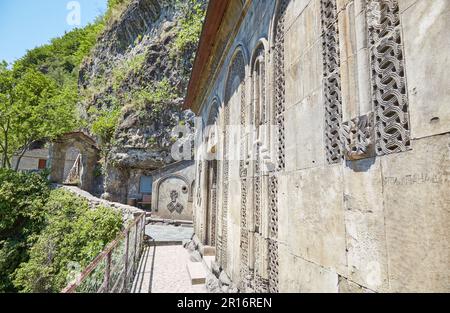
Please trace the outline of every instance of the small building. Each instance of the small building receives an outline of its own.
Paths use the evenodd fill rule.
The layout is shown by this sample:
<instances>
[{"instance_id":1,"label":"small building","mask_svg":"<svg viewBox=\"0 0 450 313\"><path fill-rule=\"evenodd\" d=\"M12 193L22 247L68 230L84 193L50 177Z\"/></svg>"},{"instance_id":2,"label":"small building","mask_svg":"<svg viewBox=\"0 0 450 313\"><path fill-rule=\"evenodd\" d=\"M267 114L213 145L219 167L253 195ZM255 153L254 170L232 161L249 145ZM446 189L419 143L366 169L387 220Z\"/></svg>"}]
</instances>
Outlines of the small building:
<instances>
[{"instance_id":1,"label":"small building","mask_svg":"<svg viewBox=\"0 0 450 313\"><path fill-rule=\"evenodd\" d=\"M39 171L48 168L49 163L50 153L49 143L45 142L40 142L33 145L23 156L20 161L18 169L20 171ZM79 154L78 150L74 148L69 149L65 157L64 172L64 177L67 177L77 158ZM11 163L14 169L18 161L18 156L13 156Z\"/></svg>"},{"instance_id":2,"label":"small building","mask_svg":"<svg viewBox=\"0 0 450 313\"><path fill-rule=\"evenodd\" d=\"M96 190L96 178L99 176L96 171L99 160L99 155L100 151L96 144L95 140L84 132L71 132L60 136L56 139L52 141L49 152L49 162L48 166L50 170L50 174L49 178L51 182L61 184L76 185L83 190L94 194ZM76 155L75 161L71 164L66 162L68 155Z\"/></svg>"}]
</instances>

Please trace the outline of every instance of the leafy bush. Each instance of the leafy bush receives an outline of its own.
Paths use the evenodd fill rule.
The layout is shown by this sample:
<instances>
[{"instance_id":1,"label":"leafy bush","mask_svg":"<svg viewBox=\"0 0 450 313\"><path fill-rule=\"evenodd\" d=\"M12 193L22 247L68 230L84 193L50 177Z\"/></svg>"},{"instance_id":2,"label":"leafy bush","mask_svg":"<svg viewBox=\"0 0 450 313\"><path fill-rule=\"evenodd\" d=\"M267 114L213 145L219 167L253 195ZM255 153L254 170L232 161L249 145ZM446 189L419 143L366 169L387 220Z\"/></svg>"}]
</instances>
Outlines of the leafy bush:
<instances>
[{"instance_id":1,"label":"leafy bush","mask_svg":"<svg viewBox=\"0 0 450 313\"><path fill-rule=\"evenodd\" d=\"M105 246L115 238L122 227L122 218L120 212L115 212L108 208L100 207L94 210L90 209L87 201L63 190L56 190L51 192L49 200L45 207L48 216L47 225L40 235L30 251L30 259L26 262L21 264L14 274L14 285L20 292L60 292L69 282L70 266L75 263L80 265L81 269L86 267L102 250Z\"/></svg>"},{"instance_id":2,"label":"leafy bush","mask_svg":"<svg viewBox=\"0 0 450 313\"><path fill-rule=\"evenodd\" d=\"M184 16L185 16L180 22L177 33L177 36L174 43L175 50L173 50L172 57L177 53L182 55L186 50L190 49L197 44L201 33L205 16L205 2L200 0L177 0L176 3L177 10L181 11Z\"/></svg>"},{"instance_id":3,"label":"leafy bush","mask_svg":"<svg viewBox=\"0 0 450 313\"><path fill-rule=\"evenodd\" d=\"M92 123L91 128L92 133L96 135L100 140L100 145L102 149L105 154L109 149L113 139L119 120L121 116L121 108L115 105L111 109L99 110L95 107L91 107L89 113L95 117Z\"/></svg>"},{"instance_id":4,"label":"leafy bush","mask_svg":"<svg viewBox=\"0 0 450 313\"><path fill-rule=\"evenodd\" d=\"M36 174L24 173L18 173L10 170L0 169L0 292L59 292L67 283L67 276L69 272L69 265L73 262L80 264L81 268L87 266L104 247L108 243L114 239L122 227L122 218L120 213L107 208L100 207L95 210L89 209L87 201L63 190L57 190L51 191L46 177L47 173Z\"/></svg>"},{"instance_id":5,"label":"leafy bush","mask_svg":"<svg viewBox=\"0 0 450 313\"><path fill-rule=\"evenodd\" d=\"M43 174L33 174L17 173L10 170L0 169L0 292L10 292L15 290L10 276L19 265L28 259L28 254L27 250L34 239L34 235L39 234L45 225L46 215L45 206L50 192L49 185Z\"/></svg>"},{"instance_id":6,"label":"leafy bush","mask_svg":"<svg viewBox=\"0 0 450 313\"><path fill-rule=\"evenodd\" d=\"M147 104L152 104L155 111L155 113L159 113L162 108L163 104L171 101L177 98L177 94L175 89L167 78L164 79L156 83L152 86L147 87L134 92L132 97L135 104L138 108L143 109L145 108Z\"/></svg>"}]
</instances>

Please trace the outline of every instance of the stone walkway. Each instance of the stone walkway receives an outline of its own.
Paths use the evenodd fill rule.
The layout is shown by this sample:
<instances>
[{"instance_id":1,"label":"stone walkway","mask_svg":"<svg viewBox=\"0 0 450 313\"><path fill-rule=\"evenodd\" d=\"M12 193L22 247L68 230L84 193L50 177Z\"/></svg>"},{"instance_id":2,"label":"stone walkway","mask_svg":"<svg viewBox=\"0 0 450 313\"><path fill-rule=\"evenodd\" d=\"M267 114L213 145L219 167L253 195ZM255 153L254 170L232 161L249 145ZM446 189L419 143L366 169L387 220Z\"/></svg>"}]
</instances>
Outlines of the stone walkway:
<instances>
[{"instance_id":1,"label":"stone walkway","mask_svg":"<svg viewBox=\"0 0 450 313\"><path fill-rule=\"evenodd\" d=\"M193 226L182 226L160 225L147 225L146 230L146 234L156 241L163 242L172 242L177 241L181 242L185 240L190 240L193 235Z\"/></svg>"},{"instance_id":2,"label":"stone walkway","mask_svg":"<svg viewBox=\"0 0 450 313\"><path fill-rule=\"evenodd\" d=\"M187 269L187 264L189 261L189 255L185 248L179 246L156 246L146 247L143 254L135 280L133 284L132 293L207 293L205 285L200 285L192 286Z\"/></svg>"}]
</instances>

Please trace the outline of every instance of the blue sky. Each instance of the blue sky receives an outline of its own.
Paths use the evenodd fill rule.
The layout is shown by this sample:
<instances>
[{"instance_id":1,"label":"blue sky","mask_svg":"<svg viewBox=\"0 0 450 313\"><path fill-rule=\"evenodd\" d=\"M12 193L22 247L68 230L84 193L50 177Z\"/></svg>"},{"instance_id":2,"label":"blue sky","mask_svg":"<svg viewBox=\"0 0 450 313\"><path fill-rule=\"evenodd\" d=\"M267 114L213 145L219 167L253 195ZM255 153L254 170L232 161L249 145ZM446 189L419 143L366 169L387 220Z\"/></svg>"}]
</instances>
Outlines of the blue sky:
<instances>
[{"instance_id":1,"label":"blue sky","mask_svg":"<svg viewBox=\"0 0 450 313\"><path fill-rule=\"evenodd\" d=\"M50 39L63 35L65 32L77 27L81 27L95 20L96 17L106 12L107 0L80 0L76 1L66 0L0 0L0 60L5 60L10 63L23 56L27 51L43 44L48 43ZM67 22L68 16L74 16L69 14L76 11L70 10L66 7L72 2L79 3L81 22L81 26L71 25Z\"/></svg>"}]
</instances>

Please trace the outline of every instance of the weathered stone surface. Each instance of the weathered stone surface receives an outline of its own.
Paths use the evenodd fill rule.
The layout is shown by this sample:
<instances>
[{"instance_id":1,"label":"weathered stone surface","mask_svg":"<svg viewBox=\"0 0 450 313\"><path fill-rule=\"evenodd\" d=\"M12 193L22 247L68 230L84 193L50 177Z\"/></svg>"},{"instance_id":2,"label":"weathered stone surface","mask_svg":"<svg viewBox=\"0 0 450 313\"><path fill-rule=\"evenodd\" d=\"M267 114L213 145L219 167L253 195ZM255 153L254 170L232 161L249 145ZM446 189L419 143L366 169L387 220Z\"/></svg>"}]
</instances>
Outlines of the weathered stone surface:
<instances>
[{"instance_id":1,"label":"weathered stone surface","mask_svg":"<svg viewBox=\"0 0 450 313\"><path fill-rule=\"evenodd\" d=\"M349 276L351 280L374 290L387 291L389 287L387 273L388 268L387 264L386 241L385 234L383 201L379 200L383 198L383 182L381 172L381 163L380 159L368 159L360 161L347 162L344 171L344 199L346 234L347 257L348 263Z\"/></svg>"},{"instance_id":2,"label":"weathered stone surface","mask_svg":"<svg viewBox=\"0 0 450 313\"><path fill-rule=\"evenodd\" d=\"M289 209L289 226L290 233L288 237L288 245L292 253L312 262L334 270L338 273L346 274L347 272L344 213L343 200L343 190L342 169L336 165L325 169L308 169L295 173L293 178L298 186L295 202L288 204L288 207L282 209ZM279 227L285 227L283 224Z\"/></svg>"},{"instance_id":3,"label":"weathered stone surface","mask_svg":"<svg viewBox=\"0 0 450 313\"><path fill-rule=\"evenodd\" d=\"M310 94L298 104L295 126L297 124L297 130L294 130L294 134L296 138L295 146L296 148L296 170L299 170L316 167L323 166L325 161L324 150L324 142L323 133L324 121L323 123L324 110L321 92L317 90ZM298 125L302 125L303 131L298 133Z\"/></svg>"},{"instance_id":4,"label":"weathered stone surface","mask_svg":"<svg viewBox=\"0 0 450 313\"><path fill-rule=\"evenodd\" d=\"M341 276L339 276L338 283L338 287L339 293L373 293L373 291L363 287L353 282L348 280L345 278Z\"/></svg>"},{"instance_id":5,"label":"weathered stone surface","mask_svg":"<svg viewBox=\"0 0 450 313\"><path fill-rule=\"evenodd\" d=\"M292 252L284 245L280 245L280 268L285 269L281 272L280 279L280 292L314 293L314 292L325 293L325 292L332 293L338 292L338 275L334 272L314 263L305 260L292 254Z\"/></svg>"},{"instance_id":6,"label":"weathered stone surface","mask_svg":"<svg viewBox=\"0 0 450 313\"><path fill-rule=\"evenodd\" d=\"M433 291L448 291L450 278L449 263L450 214L449 216L450 201L450 134L413 141L412 146L413 150L409 152L388 156L382 159L382 167L384 191L385 217L388 255L389 279L391 291L412 291L416 292Z\"/></svg>"}]
</instances>

